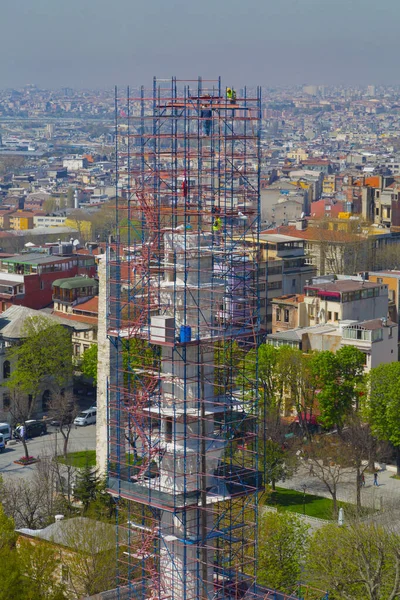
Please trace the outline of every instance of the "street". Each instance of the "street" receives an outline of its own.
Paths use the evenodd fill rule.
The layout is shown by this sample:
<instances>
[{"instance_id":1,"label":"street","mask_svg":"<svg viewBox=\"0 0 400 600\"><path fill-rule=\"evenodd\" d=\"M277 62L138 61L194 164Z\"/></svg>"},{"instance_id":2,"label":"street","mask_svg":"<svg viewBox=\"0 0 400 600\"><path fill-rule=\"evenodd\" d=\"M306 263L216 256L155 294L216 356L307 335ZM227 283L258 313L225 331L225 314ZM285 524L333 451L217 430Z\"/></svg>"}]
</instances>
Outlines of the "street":
<instances>
[{"instance_id":1,"label":"street","mask_svg":"<svg viewBox=\"0 0 400 600\"><path fill-rule=\"evenodd\" d=\"M23 456L24 452L22 443L19 442L14 445L6 446L4 453L0 454L0 475L4 477L13 476L28 478L32 476L35 470L35 465L25 466L15 464L14 461ZM48 426L48 432L46 435L28 440L28 448L29 454L35 457L48 456L54 455L57 447L57 455L62 454L63 444L63 438L61 434L56 432L55 428ZM96 442L96 425L88 425L90 426L77 428L73 427L71 431L68 448L69 452L87 450L94 450Z\"/></svg>"}]
</instances>

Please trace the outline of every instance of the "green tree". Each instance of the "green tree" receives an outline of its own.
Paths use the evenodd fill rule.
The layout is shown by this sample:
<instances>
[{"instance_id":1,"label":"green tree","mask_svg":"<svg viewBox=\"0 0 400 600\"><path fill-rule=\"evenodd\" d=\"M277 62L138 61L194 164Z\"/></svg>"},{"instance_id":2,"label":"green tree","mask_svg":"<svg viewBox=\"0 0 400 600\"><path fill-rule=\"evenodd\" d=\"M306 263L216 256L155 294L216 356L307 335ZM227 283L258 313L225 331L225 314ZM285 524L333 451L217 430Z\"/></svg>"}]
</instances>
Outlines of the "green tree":
<instances>
[{"instance_id":1,"label":"green tree","mask_svg":"<svg viewBox=\"0 0 400 600\"><path fill-rule=\"evenodd\" d=\"M329 592L329 597L338 600L393 600L400 597L400 536L375 523L355 522L345 526L327 525L317 530L310 542L306 560L306 571L308 580L312 585Z\"/></svg>"},{"instance_id":2,"label":"green tree","mask_svg":"<svg viewBox=\"0 0 400 600\"><path fill-rule=\"evenodd\" d=\"M271 484L272 490L276 490L276 481L283 480L292 475L296 469L297 462L293 453L285 449L282 443L275 441L272 439L267 439L265 443L265 450L259 453L259 459L264 472L265 483Z\"/></svg>"},{"instance_id":3,"label":"green tree","mask_svg":"<svg viewBox=\"0 0 400 600\"><path fill-rule=\"evenodd\" d=\"M5 514L4 509L0 503L0 550L3 550L5 548L14 548L17 537L15 530L15 525L13 519ZM1 477L1 485L3 485L3 481Z\"/></svg>"},{"instance_id":4,"label":"green tree","mask_svg":"<svg viewBox=\"0 0 400 600\"><path fill-rule=\"evenodd\" d=\"M349 477L354 471L354 464L353 459L349 445L342 437L329 435L319 435L312 438L303 448L303 454L310 467L310 473L319 479L325 486L332 498L333 504L333 516L336 517L338 510L337 492L340 482Z\"/></svg>"},{"instance_id":5,"label":"green tree","mask_svg":"<svg viewBox=\"0 0 400 600\"><path fill-rule=\"evenodd\" d=\"M0 596L0 600L8 600L11 598L18 600L22 600L24 597L22 588L23 584L22 574L15 547L17 536L15 532L14 520L6 515L1 505L0 506Z\"/></svg>"},{"instance_id":6,"label":"green tree","mask_svg":"<svg viewBox=\"0 0 400 600\"><path fill-rule=\"evenodd\" d=\"M26 599L25 592L26 586L17 552L15 548L5 547L0 550L0 600L24 600Z\"/></svg>"},{"instance_id":7,"label":"green tree","mask_svg":"<svg viewBox=\"0 0 400 600\"><path fill-rule=\"evenodd\" d=\"M68 567L70 578L70 583L74 593L74 598L80 598L94 595L109 589L114 588L117 575L117 564L115 558L115 549L117 542L120 544L124 535L123 528L120 529L120 537L117 541L115 525L97 522L90 519L73 519L66 533L65 543L71 551L68 561Z\"/></svg>"},{"instance_id":8,"label":"green tree","mask_svg":"<svg viewBox=\"0 0 400 600\"><path fill-rule=\"evenodd\" d=\"M48 197L43 204L43 210L47 213L51 213L55 211L57 207L56 201L55 198L51 197Z\"/></svg>"},{"instance_id":9,"label":"green tree","mask_svg":"<svg viewBox=\"0 0 400 600\"><path fill-rule=\"evenodd\" d=\"M395 448L396 452L397 474L400 475L400 365L399 361L394 363L382 364L371 370L369 382L370 382L370 391L366 403L366 415L371 426L372 432L381 440L389 441Z\"/></svg>"},{"instance_id":10,"label":"green tree","mask_svg":"<svg viewBox=\"0 0 400 600\"><path fill-rule=\"evenodd\" d=\"M98 348L97 344L93 344L86 350L85 350L82 356L82 360L80 365L80 369L84 375L92 379L95 386L97 383L97 372L98 352Z\"/></svg>"},{"instance_id":11,"label":"green tree","mask_svg":"<svg viewBox=\"0 0 400 600\"><path fill-rule=\"evenodd\" d=\"M66 199L67 208L74 208L74 189L71 187L69 187L67 193L67 201ZM61 198L60 199L61 201Z\"/></svg>"},{"instance_id":12,"label":"green tree","mask_svg":"<svg viewBox=\"0 0 400 600\"><path fill-rule=\"evenodd\" d=\"M77 475L74 493L75 498L81 501L85 512L88 510L90 503L96 499L98 488L97 471L87 464Z\"/></svg>"},{"instance_id":13,"label":"green tree","mask_svg":"<svg viewBox=\"0 0 400 600\"><path fill-rule=\"evenodd\" d=\"M235 340L223 340L216 343L214 347L214 371L215 391L216 395L223 395L231 391L236 384L236 379L239 372L239 367L244 355L244 351Z\"/></svg>"},{"instance_id":14,"label":"green tree","mask_svg":"<svg viewBox=\"0 0 400 600\"><path fill-rule=\"evenodd\" d=\"M59 576L61 569L61 562L59 556L59 552L51 545L45 542L41 542L36 545L26 538L19 541L18 553L18 557L25 585L25 598L28 600L67 600L66 588L65 584L59 580Z\"/></svg>"},{"instance_id":15,"label":"green tree","mask_svg":"<svg viewBox=\"0 0 400 600\"><path fill-rule=\"evenodd\" d=\"M258 566L257 581L261 584L280 591L291 593L300 579L302 563L305 557L308 537L308 527L296 516L287 512L279 513L265 513L261 520L259 535Z\"/></svg>"},{"instance_id":16,"label":"green tree","mask_svg":"<svg viewBox=\"0 0 400 600\"><path fill-rule=\"evenodd\" d=\"M67 203L65 197L66 196L62 193L61 193L59 198L58 207L61 210L65 209L67 207Z\"/></svg>"},{"instance_id":17,"label":"green tree","mask_svg":"<svg viewBox=\"0 0 400 600\"><path fill-rule=\"evenodd\" d=\"M20 344L11 347L7 352L7 356L13 366L10 377L6 381L6 387L12 391L17 390L36 398L45 380L53 384L56 388L61 389L68 384L72 376L73 369L72 362L72 347L70 331L45 316L27 318L22 329L24 338Z\"/></svg>"},{"instance_id":18,"label":"green tree","mask_svg":"<svg viewBox=\"0 0 400 600\"><path fill-rule=\"evenodd\" d=\"M320 422L327 428L337 425L338 431L342 430L347 416L357 407L364 379L364 373L363 369L365 357L364 353L352 346L345 346L334 353L327 351L316 353L313 358L312 367L316 383L319 390L317 396L319 406L321 411Z\"/></svg>"}]
</instances>

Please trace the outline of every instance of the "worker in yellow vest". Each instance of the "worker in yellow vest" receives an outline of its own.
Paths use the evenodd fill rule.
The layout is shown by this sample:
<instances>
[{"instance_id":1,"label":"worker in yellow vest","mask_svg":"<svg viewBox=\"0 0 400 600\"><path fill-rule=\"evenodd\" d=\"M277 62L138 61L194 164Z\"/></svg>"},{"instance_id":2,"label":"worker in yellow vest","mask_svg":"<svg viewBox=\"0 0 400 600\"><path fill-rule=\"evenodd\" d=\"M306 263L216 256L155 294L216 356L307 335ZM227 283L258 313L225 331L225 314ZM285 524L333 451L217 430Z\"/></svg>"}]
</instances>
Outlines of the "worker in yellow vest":
<instances>
[{"instance_id":1,"label":"worker in yellow vest","mask_svg":"<svg viewBox=\"0 0 400 600\"><path fill-rule=\"evenodd\" d=\"M220 245L220 236L222 225L221 217L217 216L214 219L212 227L213 237L213 238L218 246Z\"/></svg>"},{"instance_id":2,"label":"worker in yellow vest","mask_svg":"<svg viewBox=\"0 0 400 600\"><path fill-rule=\"evenodd\" d=\"M236 91L232 88L228 87L226 91L226 95L231 104L235 104L236 102Z\"/></svg>"}]
</instances>

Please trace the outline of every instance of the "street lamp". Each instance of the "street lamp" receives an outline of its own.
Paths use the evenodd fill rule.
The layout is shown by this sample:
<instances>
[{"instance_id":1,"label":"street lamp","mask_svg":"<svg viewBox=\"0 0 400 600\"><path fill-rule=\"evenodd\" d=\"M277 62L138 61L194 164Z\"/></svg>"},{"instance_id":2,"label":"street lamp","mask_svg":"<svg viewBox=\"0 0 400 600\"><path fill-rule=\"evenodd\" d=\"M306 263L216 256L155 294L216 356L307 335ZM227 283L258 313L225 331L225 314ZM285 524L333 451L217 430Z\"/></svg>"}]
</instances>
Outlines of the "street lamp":
<instances>
[{"instance_id":1,"label":"street lamp","mask_svg":"<svg viewBox=\"0 0 400 600\"><path fill-rule=\"evenodd\" d=\"M306 489L306 485L304 485L302 486L303 490L303 512L304 516L306 514L305 509L305 503Z\"/></svg>"}]
</instances>

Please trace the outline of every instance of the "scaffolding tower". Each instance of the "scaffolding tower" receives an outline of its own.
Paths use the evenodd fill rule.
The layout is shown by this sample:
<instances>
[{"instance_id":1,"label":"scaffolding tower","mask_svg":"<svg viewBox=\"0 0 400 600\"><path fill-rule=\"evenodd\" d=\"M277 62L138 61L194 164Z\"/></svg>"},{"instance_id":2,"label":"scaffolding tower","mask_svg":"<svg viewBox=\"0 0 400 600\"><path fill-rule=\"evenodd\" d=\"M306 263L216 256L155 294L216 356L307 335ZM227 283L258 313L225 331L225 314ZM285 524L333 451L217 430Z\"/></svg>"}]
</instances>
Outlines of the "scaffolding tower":
<instances>
[{"instance_id":1,"label":"scaffolding tower","mask_svg":"<svg viewBox=\"0 0 400 600\"><path fill-rule=\"evenodd\" d=\"M108 489L121 503L118 531L125 530L120 537L118 587L129 591L129 598L170 600L229 599L259 597L256 584L257 501L263 483L258 463L257 426L257 348L259 332L259 289L258 285L261 89L236 91L223 87L220 80L154 80L152 89L115 94L115 138L117 162L117 232L108 250L108 332L114 355L108 386Z\"/></svg>"}]
</instances>

